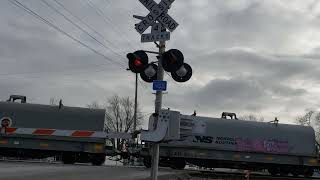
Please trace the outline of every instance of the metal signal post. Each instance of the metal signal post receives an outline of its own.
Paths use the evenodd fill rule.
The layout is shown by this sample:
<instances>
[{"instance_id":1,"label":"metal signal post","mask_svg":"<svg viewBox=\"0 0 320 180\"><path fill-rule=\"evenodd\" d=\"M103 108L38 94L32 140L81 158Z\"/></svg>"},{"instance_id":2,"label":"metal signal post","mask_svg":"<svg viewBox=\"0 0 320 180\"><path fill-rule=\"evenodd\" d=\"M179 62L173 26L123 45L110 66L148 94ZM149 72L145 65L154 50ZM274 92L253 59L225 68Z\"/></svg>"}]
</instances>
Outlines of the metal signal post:
<instances>
[{"instance_id":1,"label":"metal signal post","mask_svg":"<svg viewBox=\"0 0 320 180\"><path fill-rule=\"evenodd\" d=\"M158 174L159 156L159 142L158 144L157 142L152 145L152 151L153 149L152 156L152 163L151 176L152 180L157 180L158 178ZM162 106L162 91L156 91L155 109L155 113L158 114L159 114L160 111ZM163 80L164 74L164 70L162 66L162 57L159 58L157 77L157 80ZM165 51L165 41L160 41L159 47L159 51L160 57ZM156 129L157 121L158 121L158 117L157 117L154 123L153 128Z\"/></svg>"},{"instance_id":2,"label":"metal signal post","mask_svg":"<svg viewBox=\"0 0 320 180\"><path fill-rule=\"evenodd\" d=\"M166 127L160 124L163 122L159 120L159 115L161 111L162 103L162 91L166 91L166 82L163 81L164 75L164 70L172 72L171 73L177 82L184 82L190 79L192 72L191 68L184 62L183 55L179 50L173 49L168 52L165 52L165 41L170 40L170 32L173 32L179 24L169 15L167 14L170 7L175 0L161 0L158 4L153 0L139 0L150 12L145 16L139 16L135 15L132 17L142 20L137 24L135 24L135 28L141 35L141 42L159 42L159 53L158 66L154 63L148 64L148 57L145 52L155 53L157 52L139 50L128 54L127 57L129 60L129 67L132 72L136 73L140 73L141 78L145 81L153 84L153 90L156 90L155 107L155 114L152 126L148 128L150 138L146 139L147 141L152 142L151 148L152 154L151 165L151 180L158 180L159 152L159 144L162 138L160 139L154 137L152 133L158 130L165 133L168 131L169 125ZM143 34L148 27L151 27L151 33ZM172 136L168 138L174 139Z\"/></svg>"}]
</instances>

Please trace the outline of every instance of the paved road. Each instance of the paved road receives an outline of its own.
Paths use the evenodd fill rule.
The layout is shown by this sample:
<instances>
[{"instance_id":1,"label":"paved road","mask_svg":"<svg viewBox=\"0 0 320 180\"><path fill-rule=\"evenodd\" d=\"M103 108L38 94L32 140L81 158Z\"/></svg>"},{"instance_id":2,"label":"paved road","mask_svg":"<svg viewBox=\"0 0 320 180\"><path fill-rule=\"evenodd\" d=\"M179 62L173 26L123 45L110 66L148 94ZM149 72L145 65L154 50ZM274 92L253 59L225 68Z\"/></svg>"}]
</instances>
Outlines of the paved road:
<instances>
[{"instance_id":1,"label":"paved road","mask_svg":"<svg viewBox=\"0 0 320 180\"><path fill-rule=\"evenodd\" d=\"M0 161L0 179L3 180L137 180L144 179L149 177L150 170L143 168L133 168L118 166L119 167L111 166L104 166L78 165L51 164L47 163L17 162L12 162ZM168 174L171 172L168 170L161 170L159 174Z\"/></svg>"}]
</instances>

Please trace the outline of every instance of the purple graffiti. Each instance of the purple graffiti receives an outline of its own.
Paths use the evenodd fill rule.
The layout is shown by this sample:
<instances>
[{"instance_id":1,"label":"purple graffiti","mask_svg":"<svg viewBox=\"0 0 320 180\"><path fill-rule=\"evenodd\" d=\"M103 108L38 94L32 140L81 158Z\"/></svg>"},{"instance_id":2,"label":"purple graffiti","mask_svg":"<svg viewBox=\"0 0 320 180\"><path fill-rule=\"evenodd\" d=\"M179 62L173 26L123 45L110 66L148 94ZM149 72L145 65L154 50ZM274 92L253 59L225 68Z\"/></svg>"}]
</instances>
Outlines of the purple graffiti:
<instances>
[{"instance_id":1,"label":"purple graffiti","mask_svg":"<svg viewBox=\"0 0 320 180\"><path fill-rule=\"evenodd\" d=\"M238 151L258 152L277 153L288 153L289 150L288 141L280 141L275 139L265 140L255 140L249 139L237 138L236 141L237 146L236 147Z\"/></svg>"}]
</instances>

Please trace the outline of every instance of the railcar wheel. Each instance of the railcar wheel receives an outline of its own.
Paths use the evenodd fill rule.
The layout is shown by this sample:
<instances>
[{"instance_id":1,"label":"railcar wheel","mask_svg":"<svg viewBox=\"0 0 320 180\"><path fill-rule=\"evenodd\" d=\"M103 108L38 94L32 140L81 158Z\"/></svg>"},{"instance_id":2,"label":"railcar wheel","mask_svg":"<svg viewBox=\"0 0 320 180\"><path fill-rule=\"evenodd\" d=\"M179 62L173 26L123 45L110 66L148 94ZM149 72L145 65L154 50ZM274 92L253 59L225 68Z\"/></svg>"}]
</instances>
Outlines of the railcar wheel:
<instances>
[{"instance_id":1,"label":"railcar wheel","mask_svg":"<svg viewBox=\"0 0 320 180\"><path fill-rule=\"evenodd\" d=\"M306 168L303 173L304 176L307 177L312 177L314 173L314 169L310 167L308 168Z\"/></svg>"},{"instance_id":2,"label":"railcar wheel","mask_svg":"<svg viewBox=\"0 0 320 180\"><path fill-rule=\"evenodd\" d=\"M94 154L93 156L92 154L91 161L92 165L99 166L101 166L105 161L105 154Z\"/></svg>"},{"instance_id":3,"label":"railcar wheel","mask_svg":"<svg viewBox=\"0 0 320 180\"><path fill-rule=\"evenodd\" d=\"M186 164L185 160L181 159L173 159L175 160L171 160L170 167L173 169L181 170L185 168Z\"/></svg>"},{"instance_id":4,"label":"railcar wheel","mask_svg":"<svg viewBox=\"0 0 320 180\"><path fill-rule=\"evenodd\" d=\"M63 153L62 156L62 162L65 164L74 164L76 161L76 154L74 153Z\"/></svg>"},{"instance_id":5,"label":"railcar wheel","mask_svg":"<svg viewBox=\"0 0 320 180\"><path fill-rule=\"evenodd\" d=\"M298 176L303 174L303 173L300 167L292 167L290 171L291 173L294 177L298 177Z\"/></svg>"},{"instance_id":6,"label":"railcar wheel","mask_svg":"<svg viewBox=\"0 0 320 180\"><path fill-rule=\"evenodd\" d=\"M275 167L270 167L272 168L268 168L268 172L273 176L275 176L279 173L279 169Z\"/></svg>"},{"instance_id":7,"label":"railcar wheel","mask_svg":"<svg viewBox=\"0 0 320 180\"><path fill-rule=\"evenodd\" d=\"M294 169L291 173L294 177L298 177L299 175L299 173L295 170Z\"/></svg>"},{"instance_id":8,"label":"railcar wheel","mask_svg":"<svg viewBox=\"0 0 320 180\"><path fill-rule=\"evenodd\" d=\"M280 170L280 176L289 176L287 175L291 172L290 171L289 167L281 167Z\"/></svg>"}]
</instances>

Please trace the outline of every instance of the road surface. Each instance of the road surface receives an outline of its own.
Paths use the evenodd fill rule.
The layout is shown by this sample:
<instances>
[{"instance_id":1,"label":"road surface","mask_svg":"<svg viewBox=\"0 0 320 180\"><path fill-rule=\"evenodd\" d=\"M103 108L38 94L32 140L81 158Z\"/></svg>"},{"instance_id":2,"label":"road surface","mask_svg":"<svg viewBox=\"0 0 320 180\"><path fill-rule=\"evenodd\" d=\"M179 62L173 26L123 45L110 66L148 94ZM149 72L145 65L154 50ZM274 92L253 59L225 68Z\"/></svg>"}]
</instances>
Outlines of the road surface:
<instances>
[{"instance_id":1,"label":"road surface","mask_svg":"<svg viewBox=\"0 0 320 180\"><path fill-rule=\"evenodd\" d=\"M14 162L0 161L0 179L3 180L97 180L135 180L139 180L148 178L151 170L140 167L136 168L132 168L120 166L93 166L84 164L72 165L67 165L54 163L26 162ZM160 174L169 174L171 170L160 170Z\"/></svg>"}]
</instances>

